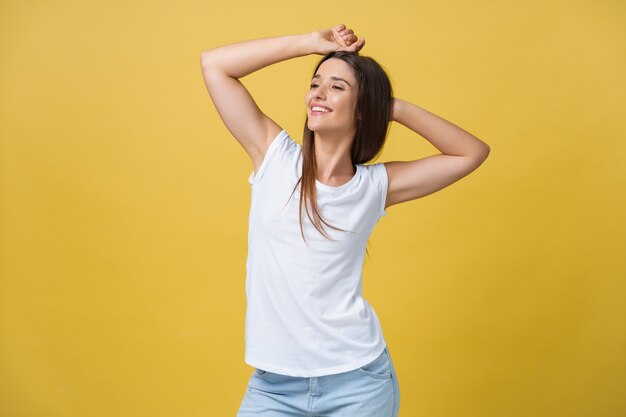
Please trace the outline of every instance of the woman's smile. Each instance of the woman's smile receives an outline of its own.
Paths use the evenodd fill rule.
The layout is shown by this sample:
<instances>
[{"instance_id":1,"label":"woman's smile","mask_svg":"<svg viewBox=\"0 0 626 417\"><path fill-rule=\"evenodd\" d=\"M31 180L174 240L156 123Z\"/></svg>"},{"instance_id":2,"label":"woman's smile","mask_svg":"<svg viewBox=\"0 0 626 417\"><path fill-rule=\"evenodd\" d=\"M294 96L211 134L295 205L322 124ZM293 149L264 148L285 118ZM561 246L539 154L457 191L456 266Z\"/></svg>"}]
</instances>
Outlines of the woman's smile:
<instances>
[{"instance_id":1,"label":"woman's smile","mask_svg":"<svg viewBox=\"0 0 626 417\"><path fill-rule=\"evenodd\" d=\"M332 110L326 107L318 105L313 105L311 111L311 115L321 115L326 114L332 112Z\"/></svg>"}]
</instances>

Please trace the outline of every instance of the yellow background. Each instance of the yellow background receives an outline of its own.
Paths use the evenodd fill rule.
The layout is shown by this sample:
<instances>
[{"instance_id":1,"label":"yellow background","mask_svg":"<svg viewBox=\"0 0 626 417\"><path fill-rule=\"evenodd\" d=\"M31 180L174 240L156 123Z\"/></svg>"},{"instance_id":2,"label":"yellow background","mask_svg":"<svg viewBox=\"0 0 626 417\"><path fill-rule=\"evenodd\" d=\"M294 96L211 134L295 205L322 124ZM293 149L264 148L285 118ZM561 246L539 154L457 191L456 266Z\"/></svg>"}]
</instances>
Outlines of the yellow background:
<instances>
[{"instance_id":1,"label":"yellow background","mask_svg":"<svg viewBox=\"0 0 626 417\"><path fill-rule=\"evenodd\" d=\"M201 78L200 51L240 40L308 32L343 22L368 40L362 53L376 58L390 73L396 96L417 104L466 129L490 145L492 154L478 170L440 192L392 207L373 233L364 270L364 295L379 315L401 387L401 416L444 417L616 417L626 415L625 154L626 3L619 1L369 1L320 2L100 1L1 2L0 19L0 417L164 417L235 416L253 368L244 364L245 266L252 163L218 117ZM313 55L279 63L242 79L261 108L300 142L304 118L304 96L318 56ZM394 122L381 161L418 159L439 152L423 138Z\"/></svg>"}]
</instances>

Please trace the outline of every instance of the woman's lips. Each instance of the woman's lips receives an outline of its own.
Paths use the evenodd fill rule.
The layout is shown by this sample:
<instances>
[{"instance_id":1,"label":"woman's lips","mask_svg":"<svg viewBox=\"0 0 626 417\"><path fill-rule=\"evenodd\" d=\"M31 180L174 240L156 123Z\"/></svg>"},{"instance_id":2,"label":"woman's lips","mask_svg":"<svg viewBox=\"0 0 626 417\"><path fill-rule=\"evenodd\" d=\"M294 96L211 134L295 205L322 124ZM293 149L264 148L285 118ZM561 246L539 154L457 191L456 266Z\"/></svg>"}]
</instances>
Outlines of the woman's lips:
<instances>
[{"instance_id":1,"label":"woman's lips","mask_svg":"<svg viewBox=\"0 0 626 417\"><path fill-rule=\"evenodd\" d=\"M321 115L330 113L332 110L323 106L314 105L313 107L312 105L311 115ZM313 110L316 108L322 108L326 110L327 111L317 110Z\"/></svg>"}]
</instances>

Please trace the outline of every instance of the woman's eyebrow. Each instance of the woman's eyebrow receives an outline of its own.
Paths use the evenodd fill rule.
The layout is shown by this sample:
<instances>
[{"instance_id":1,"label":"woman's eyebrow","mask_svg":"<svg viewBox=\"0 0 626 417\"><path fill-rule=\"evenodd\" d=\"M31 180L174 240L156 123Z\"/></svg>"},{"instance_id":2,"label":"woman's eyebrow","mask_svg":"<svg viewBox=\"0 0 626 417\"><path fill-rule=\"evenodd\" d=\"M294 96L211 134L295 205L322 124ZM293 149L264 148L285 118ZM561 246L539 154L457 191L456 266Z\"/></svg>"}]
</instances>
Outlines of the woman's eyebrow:
<instances>
[{"instance_id":1,"label":"woman's eyebrow","mask_svg":"<svg viewBox=\"0 0 626 417\"><path fill-rule=\"evenodd\" d=\"M343 79L339 77L331 76L330 78L334 80L342 81L349 85L351 88L351 84L344 79ZM312 79L319 78L320 76L320 74L315 74Z\"/></svg>"}]
</instances>

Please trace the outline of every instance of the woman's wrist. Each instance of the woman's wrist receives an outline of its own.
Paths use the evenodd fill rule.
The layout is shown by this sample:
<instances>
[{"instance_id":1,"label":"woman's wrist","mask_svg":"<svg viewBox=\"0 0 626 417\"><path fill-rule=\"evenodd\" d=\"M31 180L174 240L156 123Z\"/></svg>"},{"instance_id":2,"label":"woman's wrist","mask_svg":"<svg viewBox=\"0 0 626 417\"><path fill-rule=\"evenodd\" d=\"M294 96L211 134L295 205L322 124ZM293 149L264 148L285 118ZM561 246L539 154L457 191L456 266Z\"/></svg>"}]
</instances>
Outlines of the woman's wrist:
<instances>
[{"instance_id":1,"label":"woman's wrist","mask_svg":"<svg viewBox=\"0 0 626 417\"><path fill-rule=\"evenodd\" d=\"M304 52L304 55L308 55L313 54L324 55L318 49L318 42L315 31L313 31L302 35L302 48Z\"/></svg>"},{"instance_id":2,"label":"woman's wrist","mask_svg":"<svg viewBox=\"0 0 626 417\"><path fill-rule=\"evenodd\" d=\"M308 33L292 34L283 36L283 37L272 38L282 45L277 52L280 56L279 61L314 54L318 54L317 47L318 45L313 32Z\"/></svg>"},{"instance_id":3,"label":"woman's wrist","mask_svg":"<svg viewBox=\"0 0 626 417\"><path fill-rule=\"evenodd\" d=\"M399 122L399 118L401 110L402 104L402 100L395 97L393 97L392 100L392 121Z\"/></svg>"}]
</instances>

